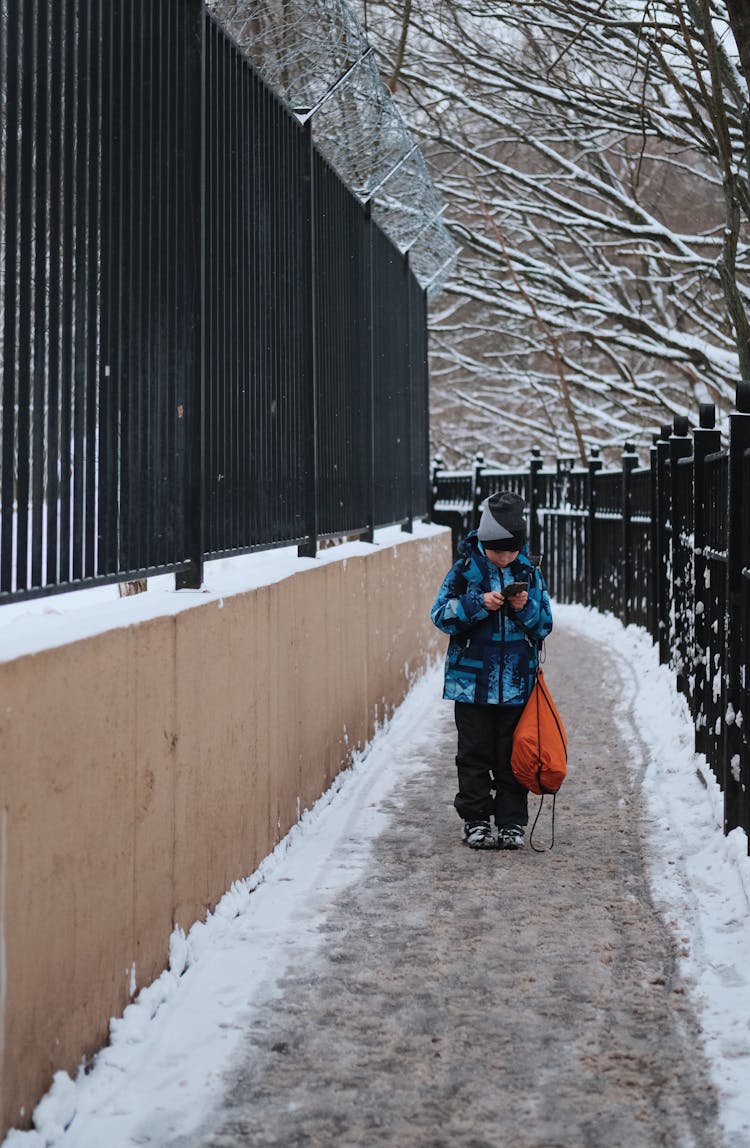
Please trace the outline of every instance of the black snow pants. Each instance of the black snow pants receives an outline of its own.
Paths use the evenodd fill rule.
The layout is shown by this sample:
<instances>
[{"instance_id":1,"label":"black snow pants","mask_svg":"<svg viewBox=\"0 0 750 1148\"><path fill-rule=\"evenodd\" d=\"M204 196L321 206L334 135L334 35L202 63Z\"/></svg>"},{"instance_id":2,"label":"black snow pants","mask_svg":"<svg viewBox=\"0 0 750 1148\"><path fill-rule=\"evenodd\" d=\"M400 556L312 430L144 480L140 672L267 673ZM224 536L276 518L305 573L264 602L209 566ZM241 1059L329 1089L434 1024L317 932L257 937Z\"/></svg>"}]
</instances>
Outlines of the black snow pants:
<instances>
[{"instance_id":1,"label":"black snow pants","mask_svg":"<svg viewBox=\"0 0 750 1148\"><path fill-rule=\"evenodd\" d=\"M493 814L497 827L524 826L528 823L528 791L515 780L510 764L513 733L523 710L523 706L504 706L455 702L455 718L458 734L458 744L456 760L459 788L453 803L460 817L467 821L490 820Z\"/></svg>"}]
</instances>

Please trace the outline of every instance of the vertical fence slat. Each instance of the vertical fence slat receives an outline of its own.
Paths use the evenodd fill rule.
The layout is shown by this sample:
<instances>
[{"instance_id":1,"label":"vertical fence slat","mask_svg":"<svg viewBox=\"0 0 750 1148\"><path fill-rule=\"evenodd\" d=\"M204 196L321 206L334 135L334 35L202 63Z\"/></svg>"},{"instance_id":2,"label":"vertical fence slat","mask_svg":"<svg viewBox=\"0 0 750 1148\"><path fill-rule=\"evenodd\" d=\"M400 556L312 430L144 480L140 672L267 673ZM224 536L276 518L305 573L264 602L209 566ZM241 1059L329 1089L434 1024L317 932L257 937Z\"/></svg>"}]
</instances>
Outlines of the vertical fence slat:
<instances>
[{"instance_id":1,"label":"vertical fence slat","mask_svg":"<svg viewBox=\"0 0 750 1148\"><path fill-rule=\"evenodd\" d=\"M53 2L51 9L49 48L49 112L50 116L49 169L49 263L47 336L48 344L47 424L45 438L46 458L46 567L43 580L48 584L57 582L60 576L58 515L60 442L59 435L61 349L60 327L62 278L61 273L61 236L62 114L63 88L62 77L63 5Z\"/></svg>"},{"instance_id":2,"label":"vertical fence slat","mask_svg":"<svg viewBox=\"0 0 750 1148\"><path fill-rule=\"evenodd\" d=\"M45 491L45 442L47 397L47 348L48 344L47 303L47 289L49 177L48 127L49 89L47 66L49 6L47 0L38 0L35 57L36 112L34 137L35 171L34 206L33 336L32 367L33 412L31 458L31 556L30 585L39 585L42 579L43 549L46 522Z\"/></svg>"},{"instance_id":3,"label":"vertical fence slat","mask_svg":"<svg viewBox=\"0 0 750 1148\"><path fill-rule=\"evenodd\" d=\"M85 533L87 528L86 511L87 441L88 357L87 257L88 253L87 233L90 177L89 162L90 132L90 107L89 72L91 48L90 39L91 4L85 0L77 6L77 26L75 44L77 97L75 116L76 149L74 170L75 190L73 213L73 328L72 497L72 576L77 582L85 576Z\"/></svg>"},{"instance_id":4,"label":"vertical fence slat","mask_svg":"<svg viewBox=\"0 0 750 1148\"><path fill-rule=\"evenodd\" d=\"M74 316L73 261L74 252L75 136L77 88L75 46L77 30L76 0L64 0L64 43L63 80L64 94L63 135L61 267L62 284L60 407L60 583L68 583L74 578L72 554L73 483L72 478L73 382L74 370L73 347Z\"/></svg>"},{"instance_id":5,"label":"vertical fence slat","mask_svg":"<svg viewBox=\"0 0 750 1148\"><path fill-rule=\"evenodd\" d=\"M102 48L100 14L101 0L91 0L90 14L87 89L88 94L87 111L89 143L88 152L88 182L86 211L85 296L86 318L86 505L85 509L86 543L84 562L84 577L93 578L97 572L97 455L100 448L99 427L99 380L100 328L99 324L100 232L100 161L101 119L100 93Z\"/></svg>"},{"instance_id":6,"label":"vertical fence slat","mask_svg":"<svg viewBox=\"0 0 750 1148\"><path fill-rule=\"evenodd\" d=\"M30 489L32 390L31 385L31 354L33 299L33 224L35 143L35 6L27 4L24 8L21 41L20 156L20 197L19 224L17 386L18 390L16 477L16 575L18 588L27 588L30 584L29 553L29 501Z\"/></svg>"}]
</instances>

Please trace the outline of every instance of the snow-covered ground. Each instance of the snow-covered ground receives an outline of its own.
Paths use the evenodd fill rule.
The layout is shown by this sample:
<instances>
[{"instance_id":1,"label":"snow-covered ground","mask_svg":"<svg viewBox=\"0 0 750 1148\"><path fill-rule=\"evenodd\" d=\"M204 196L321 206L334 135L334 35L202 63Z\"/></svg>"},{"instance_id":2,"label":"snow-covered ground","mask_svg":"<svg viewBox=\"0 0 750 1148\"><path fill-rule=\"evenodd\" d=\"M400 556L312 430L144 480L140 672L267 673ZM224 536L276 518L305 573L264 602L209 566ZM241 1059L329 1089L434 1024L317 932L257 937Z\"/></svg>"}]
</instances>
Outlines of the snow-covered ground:
<instances>
[{"instance_id":1,"label":"snow-covered ground","mask_svg":"<svg viewBox=\"0 0 750 1148\"><path fill-rule=\"evenodd\" d=\"M368 843L384 824L377 805L403 775L424 768L420 733L440 694L441 671L433 669L416 684L390 723L381 729L365 751L250 878L234 885L207 921L172 936L170 968L111 1023L111 1044L99 1053L91 1069L74 1080L61 1072L34 1114L34 1131L10 1131L2 1148L132 1148L147 1128L152 1144L190 1133L221 1096L222 1073L231 1061L255 1001L266 1000L290 962L298 963L313 951L321 935L317 926L330 901L347 883L368 872ZM637 726L640 737L633 759L642 765L644 745L647 759L643 780L657 832L653 835L651 869L655 899L683 946L682 967L693 991L720 1100L720 1115L728 1146L750 1145L750 866L745 835L738 829L726 839L721 832L722 797L705 763L693 753L693 730L687 707L644 632L578 606L556 606L555 621L599 638L616 656L623 683L619 722L627 738Z\"/></svg>"}]
</instances>

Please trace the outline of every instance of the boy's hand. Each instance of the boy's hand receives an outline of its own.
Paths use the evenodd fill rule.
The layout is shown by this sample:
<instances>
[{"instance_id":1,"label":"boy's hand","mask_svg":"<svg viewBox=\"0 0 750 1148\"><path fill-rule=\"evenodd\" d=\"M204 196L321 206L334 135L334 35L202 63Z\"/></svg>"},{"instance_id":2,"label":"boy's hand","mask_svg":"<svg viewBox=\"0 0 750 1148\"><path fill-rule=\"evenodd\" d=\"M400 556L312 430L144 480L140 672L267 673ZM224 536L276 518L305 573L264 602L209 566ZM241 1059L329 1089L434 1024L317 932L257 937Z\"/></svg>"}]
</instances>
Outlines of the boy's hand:
<instances>
[{"instance_id":1,"label":"boy's hand","mask_svg":"<svg viewBox=\"0 0 750 1148\"><path fill-rule=\"evenodd\" d=\"M505 600L503 594L497 591L485 592L483 596L485 608L492 612L499 610Z\"/></svg>"},{"instance_id":2,"label":"boy's hand","mask_svg":"<svg viewBox=\"0 0 750 1148\"><path fill-rule=\"evenodd\" d=\"M528 600L528 594L526 591L522 591L517 594L507 599L511 607L515 610L521 610L526 604Z\"/></svg>"}]
</instances>

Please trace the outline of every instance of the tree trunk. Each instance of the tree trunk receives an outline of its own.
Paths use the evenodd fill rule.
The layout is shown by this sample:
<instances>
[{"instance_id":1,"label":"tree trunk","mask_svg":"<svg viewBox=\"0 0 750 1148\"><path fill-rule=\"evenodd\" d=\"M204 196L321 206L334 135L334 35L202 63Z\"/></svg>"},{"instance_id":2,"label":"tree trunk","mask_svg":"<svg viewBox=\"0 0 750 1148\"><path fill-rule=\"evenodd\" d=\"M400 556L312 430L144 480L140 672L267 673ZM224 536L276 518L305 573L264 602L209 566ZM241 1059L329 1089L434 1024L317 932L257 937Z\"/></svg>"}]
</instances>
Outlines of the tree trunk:
<instances>
[{"instance_id":1,"label":"tree trunk","mask_svg":"<svg viewBox=\"0 0 750 1148\"><path fill-rule=\"evenodd\" d=\"M742 73L750 96L750 7L747 0L726 0L726 5L732 30L739 53Z\"/></svg>"},{"instance_id":2,"label":"tree trunk","mask_svg":"<svg viewBox=\"0 0 750 1148\"><path fill-rule=\"evenodd\" d=\"M393 94L397 89L401 70L403 66L406 45L411 15L412 4L412 0L406 0L404 7L400 38L397 50L396 58L392 74L389 81L389 88Z\"/></svg>"}]
</instances>

